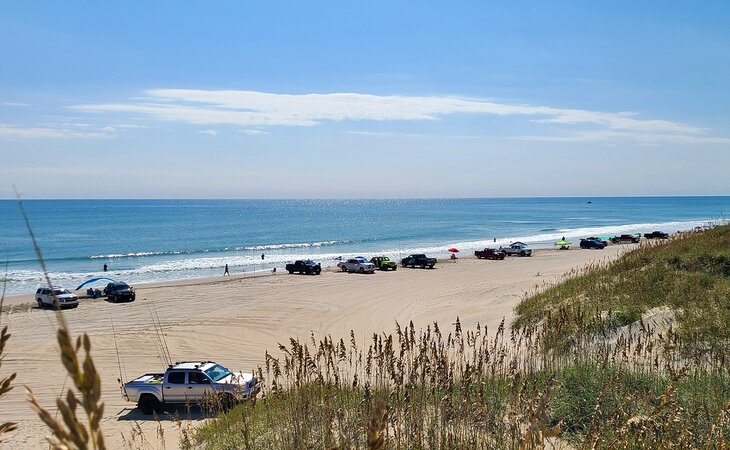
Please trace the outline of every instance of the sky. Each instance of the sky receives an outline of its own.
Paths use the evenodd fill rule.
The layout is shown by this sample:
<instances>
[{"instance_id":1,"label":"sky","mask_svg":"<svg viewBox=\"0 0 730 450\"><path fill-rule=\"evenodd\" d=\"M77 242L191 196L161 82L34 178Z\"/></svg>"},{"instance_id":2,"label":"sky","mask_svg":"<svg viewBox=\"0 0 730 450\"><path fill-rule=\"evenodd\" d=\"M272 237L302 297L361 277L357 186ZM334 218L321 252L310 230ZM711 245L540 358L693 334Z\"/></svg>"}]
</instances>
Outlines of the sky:
<instances>
[{"instance_id":1,"label":"sky","mask_svg":"<svg viewBox=\"0 0 730 450\"><path fill-rule=\"evenodd\" d=\"M5 3L0 19L0 198L15 198L15 188L24 198L351 198L677 195L730 195L730 1L500 2L482 1L258 2L43 2L31 1Z\"/></svg>"}]
</instances>

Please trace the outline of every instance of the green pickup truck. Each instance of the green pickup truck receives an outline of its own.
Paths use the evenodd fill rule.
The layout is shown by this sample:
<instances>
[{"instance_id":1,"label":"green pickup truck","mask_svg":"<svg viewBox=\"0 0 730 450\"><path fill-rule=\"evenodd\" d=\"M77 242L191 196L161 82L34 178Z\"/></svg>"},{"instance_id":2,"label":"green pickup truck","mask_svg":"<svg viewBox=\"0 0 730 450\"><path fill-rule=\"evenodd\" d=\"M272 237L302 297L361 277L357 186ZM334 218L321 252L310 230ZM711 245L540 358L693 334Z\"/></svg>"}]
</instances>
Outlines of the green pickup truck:
<instances>
[{"instance_id":1,"label":"green pickup truck","mask_svg":"<svg viewBox=\"0 0 730 450\"><path fill-rule=\"evenodd\" d=\"M397 264L395 261L391 261L388 257L382 256L377 256L379 257L374 257L369 261L382 271L391 270L395 271L397 268Z\"/></svg>"}]
</instances>

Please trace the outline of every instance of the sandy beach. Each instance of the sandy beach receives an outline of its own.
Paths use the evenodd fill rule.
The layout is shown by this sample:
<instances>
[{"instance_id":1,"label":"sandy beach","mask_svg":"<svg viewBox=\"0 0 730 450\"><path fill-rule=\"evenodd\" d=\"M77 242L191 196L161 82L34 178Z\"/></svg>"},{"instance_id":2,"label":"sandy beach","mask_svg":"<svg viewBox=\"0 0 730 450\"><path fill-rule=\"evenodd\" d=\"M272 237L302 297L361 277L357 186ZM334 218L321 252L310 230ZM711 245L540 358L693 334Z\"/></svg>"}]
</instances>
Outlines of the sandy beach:
<instances>
[{"instance_id":1,"label":"sandy beach","mask_svg":"<svg viewBox=\"0 0 730 450\"><path fill-rule=\"evenodd\" d=\"M89 333L94 360L101 374L106 416L102 424L109 448L124 448L123 433L129 437L131 428L137 423L152 443L151 448L163 448L155 441L157 423L134 409L135 405L121 400L117 379L121 377L115 349L115 335L122 364L122 377L127 381L140 374L163 370L150 310L157 312L173 360L204 359L217 361L232 369L252 370L263 361L265 350L278 355L277 343L287 341L289 337L308 337L311 333L347 337L352 329L360 342L374 332L393 331L395 321L405 324L412 320L418 329L436 320L442 327L451 325L458 315L464 327L470 327L479 322L493 330L503 318L509 323L515 306L525 294L555 282L572 269L599 260L614 258L623 250L624 246L611 246L604 250L539 250L530 258L511 257L503 261L478 260L472 257L441 261L434 270L400 268L396 271L366 275L326 271L321 276L304 276L282 273L257 277L232 276L136 286L137 302L127 304L111 304L102 299L84 299L78 308L63 312L73 334ZM4 448L40 448L48 431L27 404L23 386L32 389L42 404L55 412L54 401L69 385L60 361L55 335L55 312L36 308L32 295L7 298L1 320L12 332L3 366L3 373L18 372L14 390L0 404L0 420L17 420L19 429L7 437ZM162 420L167 448L177 448L177 424L167 416ZM193 415L193 425L201 418Z\"/></svg>"}]
</instances>

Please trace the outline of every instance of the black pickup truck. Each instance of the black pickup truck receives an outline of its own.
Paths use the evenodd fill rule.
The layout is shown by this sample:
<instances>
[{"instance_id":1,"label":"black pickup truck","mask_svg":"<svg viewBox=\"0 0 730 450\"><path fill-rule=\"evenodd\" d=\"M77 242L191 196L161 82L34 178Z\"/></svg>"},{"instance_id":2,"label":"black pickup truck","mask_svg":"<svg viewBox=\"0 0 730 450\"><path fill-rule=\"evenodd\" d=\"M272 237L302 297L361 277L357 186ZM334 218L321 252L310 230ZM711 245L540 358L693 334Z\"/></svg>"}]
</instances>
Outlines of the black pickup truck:
<instances>
[{"instance_id":1,"label":"black pickup truck","mask_svg":"<svg viewBox=\"0 0 730 450\"><path fill-rule=\"evenodd\" d=\"M427 268L432 269L435 265L437 261L435 258L429 258L424 254L412 254L407 257L402 259L401 264L404 267L414 267L418 266L422 268Z\"/></svg>"},{"instance_id":2,"label":"black pickup truck","mask_svg":"<svg viewBox=\"0 0 730 450\"><path fill-rule=\"evenodd\" d=\"M654 231L650 233L645 233L644 236L647 239L667 239L669 236L669 234L661 231Z\"/></svg>"},{"instance_id":3,"label":"black pickup truck","mask_svg":"<svg viewBox=\"0 0 730 450\"><path fill-rule=\"evenodd\" d=\"M298 260L293 263L286 264L285 268L291 275L295 272L300 274L317 275L321 274L321 265L311 260Z\"/></svg>"}]
</instances>

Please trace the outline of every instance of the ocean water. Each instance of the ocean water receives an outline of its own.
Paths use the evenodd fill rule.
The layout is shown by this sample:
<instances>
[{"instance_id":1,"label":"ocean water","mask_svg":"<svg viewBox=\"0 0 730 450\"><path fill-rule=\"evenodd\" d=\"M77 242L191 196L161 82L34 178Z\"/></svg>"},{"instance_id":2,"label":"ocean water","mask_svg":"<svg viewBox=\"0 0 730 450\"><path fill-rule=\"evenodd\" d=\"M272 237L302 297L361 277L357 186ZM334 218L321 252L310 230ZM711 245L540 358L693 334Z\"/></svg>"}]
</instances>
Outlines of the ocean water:
<instances>
[{"instance_id":1,"label":"ocean water","mask_svg":"<svg viewBox=\"0 0 730 450\"><path fill-rule=\"evenodd\" d=\"M337 264L336 257L384 254L397 258L415 251L438 257L447 257L449 247L456 247L466 254L488 246L505 245L515 240L521 240L535 247L546 247L562 237L575 241L585 236L661 230L671 232L688 229L730 216L730 197L633 197L625 198L569 198L549 198L382 200L28 200L24 205L53 282L72 289L88 278L102 276L136 283L222 275L224 265L228 264L232 273L250 273L283 267L286 262L302 258L316 259L325 266ZM4 280L7 295L33 292L44 280L17 201L0 200L0 281ZM104 264L109 266L108 274L101 271Z\"/></svg>"}]
</instances>

